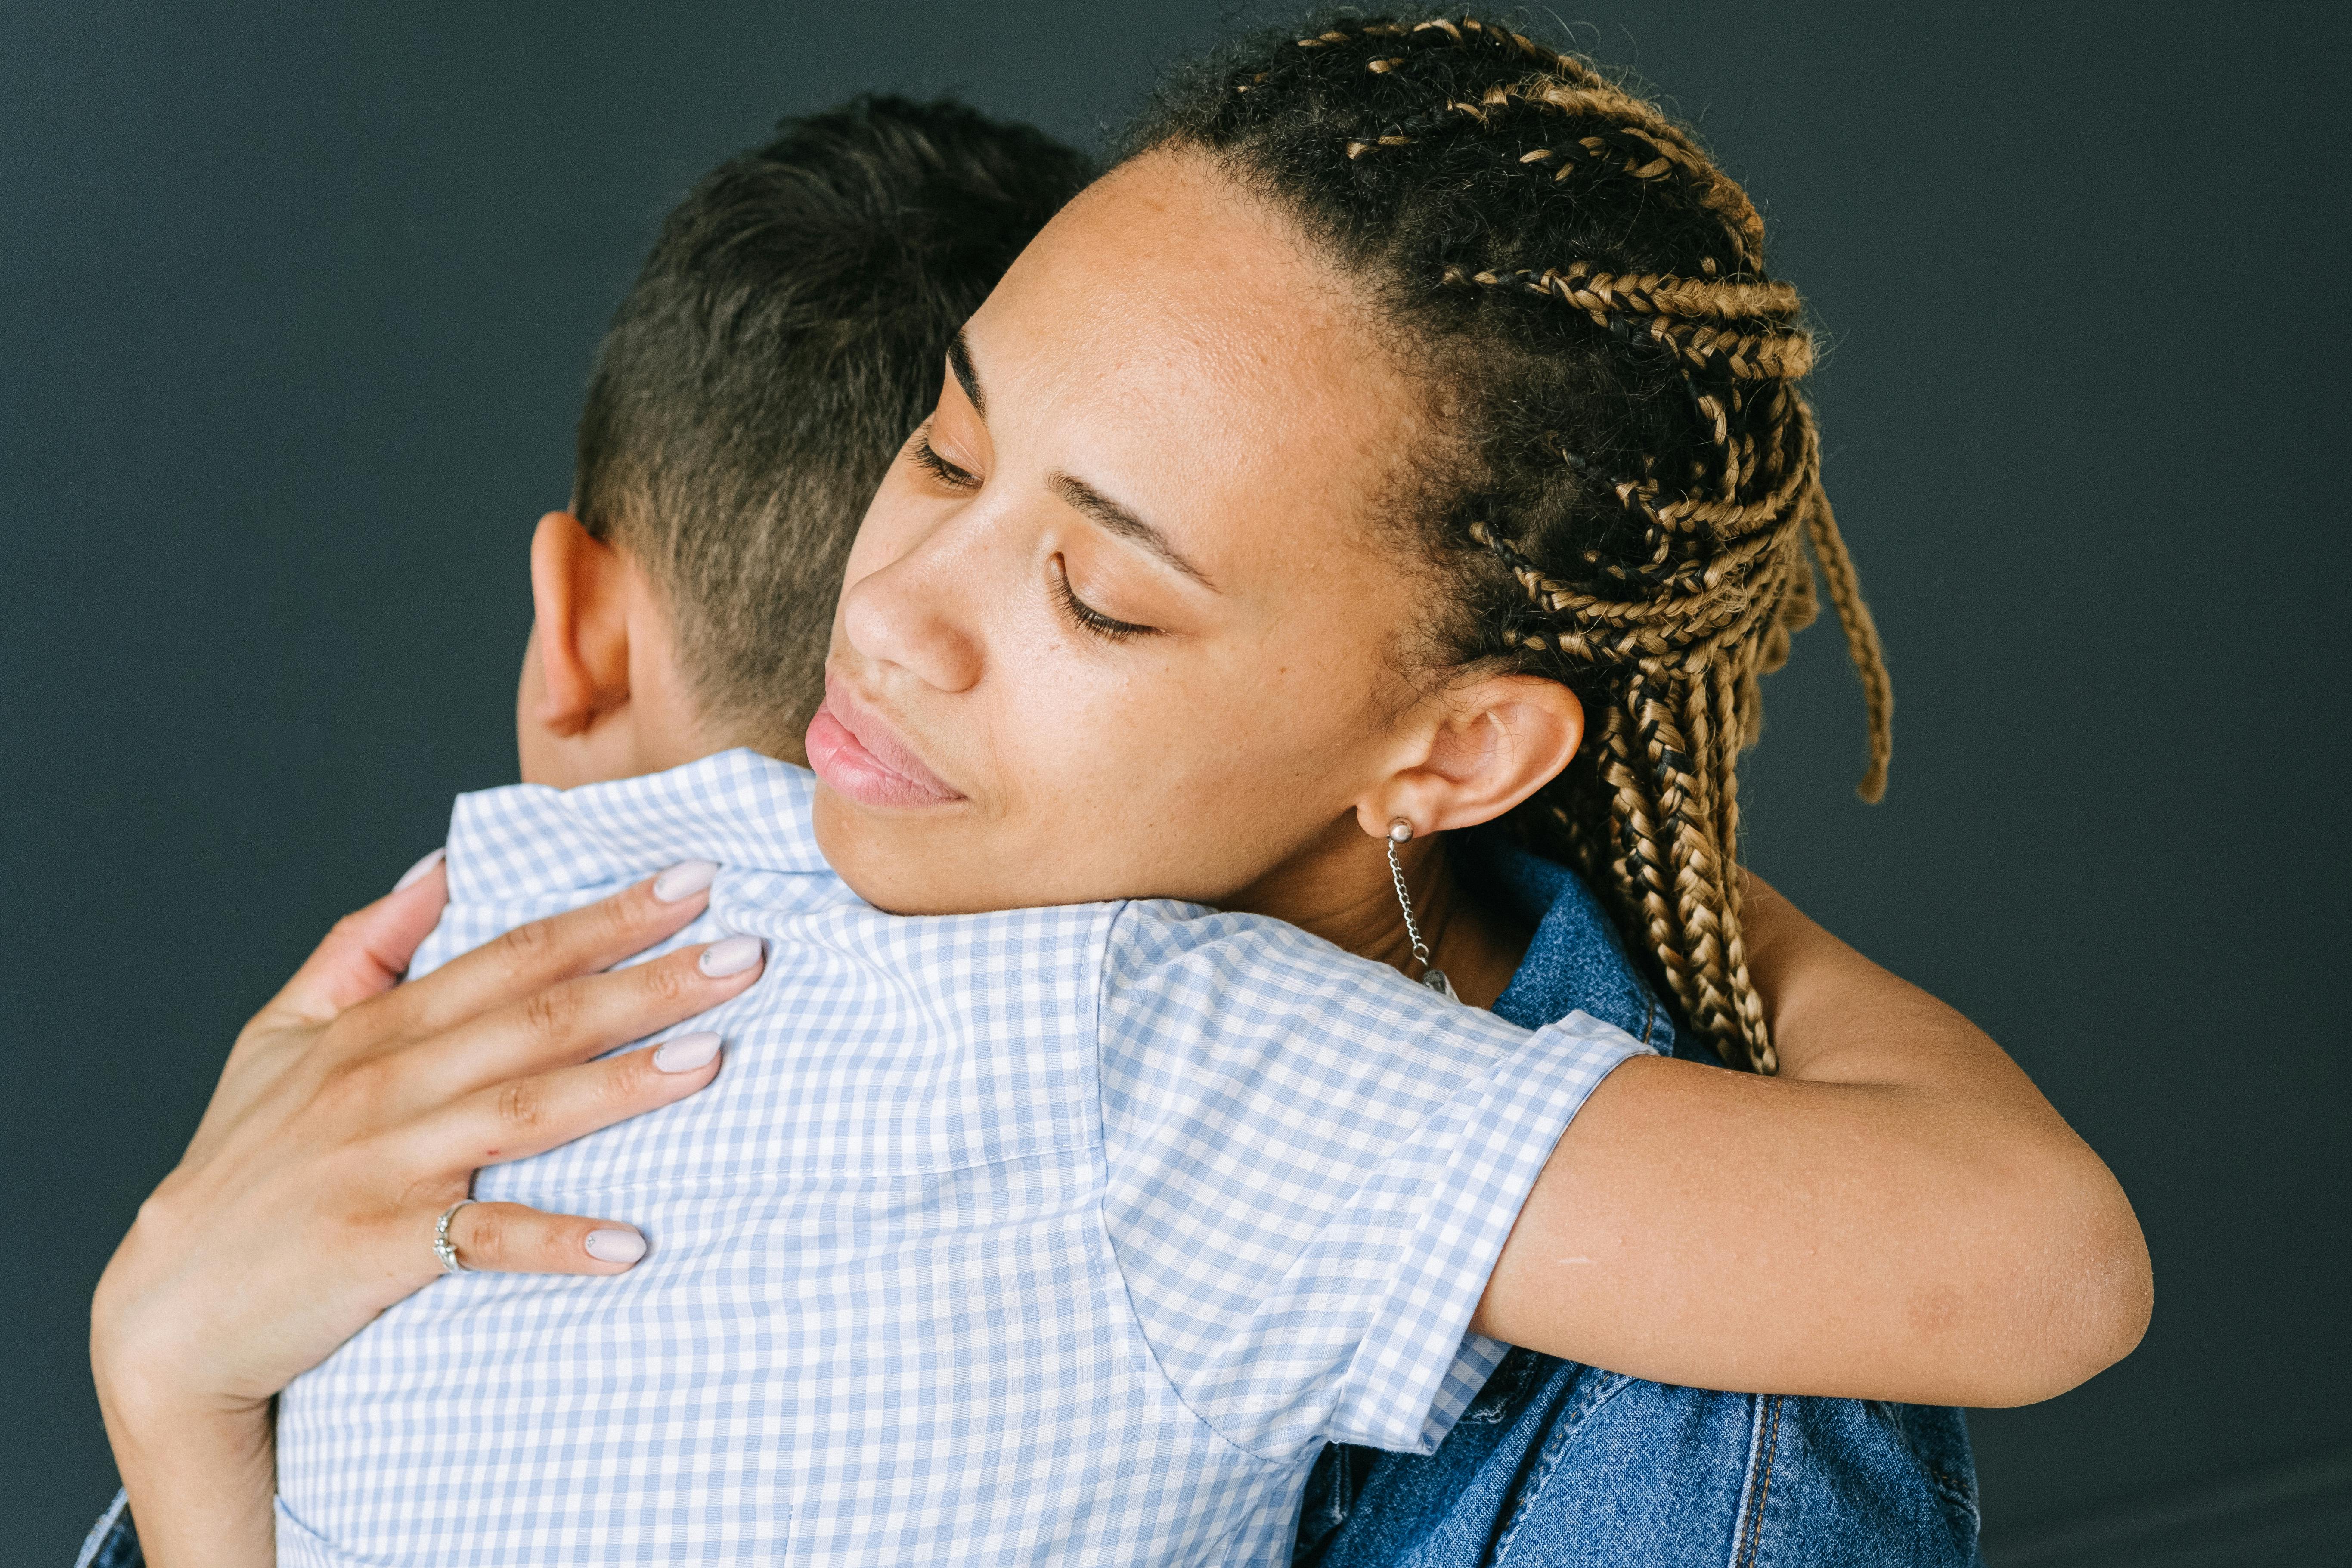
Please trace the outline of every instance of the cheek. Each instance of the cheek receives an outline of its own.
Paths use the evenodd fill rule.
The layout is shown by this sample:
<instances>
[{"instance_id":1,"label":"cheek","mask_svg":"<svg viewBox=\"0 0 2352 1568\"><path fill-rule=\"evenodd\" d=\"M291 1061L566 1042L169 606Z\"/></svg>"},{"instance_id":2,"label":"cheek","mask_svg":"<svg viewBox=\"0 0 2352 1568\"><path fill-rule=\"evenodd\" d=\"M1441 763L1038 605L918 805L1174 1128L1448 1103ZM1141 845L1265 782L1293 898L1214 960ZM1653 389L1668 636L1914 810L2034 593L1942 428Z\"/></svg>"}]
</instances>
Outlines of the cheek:
<instances>
[{"instance_id":1,"label":"cheek","mask_svg":"<svg viewBox=\"0 0 2352 1568\"><path fill-rule=\"evenodd\" d=\"M998 760L1009 788L1003 805L1020 856L1048 858L1071 870L1089 862L1105 886L1092 896L1171 895L1211 900L1256 879L1270 865L1351 808L1362 784L1360 752L1370 728L1353 670L1215 656L1177 644L1160 658L1142 651L1101 659L1069 647L1066 637L1028 652L1010 669Z\"/></svg>"}]
</instances>

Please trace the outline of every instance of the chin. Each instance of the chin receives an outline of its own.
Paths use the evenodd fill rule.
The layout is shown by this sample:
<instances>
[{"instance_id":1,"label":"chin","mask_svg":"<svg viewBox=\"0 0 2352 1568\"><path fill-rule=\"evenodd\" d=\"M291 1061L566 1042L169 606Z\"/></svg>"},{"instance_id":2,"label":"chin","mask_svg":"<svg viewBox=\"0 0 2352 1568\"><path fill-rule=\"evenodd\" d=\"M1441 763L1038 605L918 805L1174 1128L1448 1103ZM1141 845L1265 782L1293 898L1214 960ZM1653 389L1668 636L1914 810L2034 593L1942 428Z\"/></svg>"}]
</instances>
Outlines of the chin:
<instances>
[{"instance_id":1,"label":"chin","mask_svg":"<svg viewBox=\"0 0 2352 1568\"><path fill-rule=\"evenodd\" d=\"M821 784L814 795L813 825L818 846L826 861L859 898L887 914L916 915L966 913L1008 906L951 896L968 882L950 868L962 858L945 840L944 822L910 820L903 815L872 812L856 805Z\"/></svg>"}]
</instances>

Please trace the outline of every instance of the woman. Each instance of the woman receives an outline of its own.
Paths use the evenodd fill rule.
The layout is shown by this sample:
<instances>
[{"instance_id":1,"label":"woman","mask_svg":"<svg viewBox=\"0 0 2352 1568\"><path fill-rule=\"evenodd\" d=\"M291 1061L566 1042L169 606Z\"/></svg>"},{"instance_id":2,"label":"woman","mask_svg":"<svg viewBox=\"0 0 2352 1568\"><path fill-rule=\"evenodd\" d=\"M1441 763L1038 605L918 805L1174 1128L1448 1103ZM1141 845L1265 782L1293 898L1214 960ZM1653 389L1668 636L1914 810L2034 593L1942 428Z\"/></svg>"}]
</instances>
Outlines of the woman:
<instances>
[{"instance_id":1,"label":"woman","mask_svg":"<svg viewBox=\"0 0 2352 1568\"><path fill-rule=\"evenodd\" d=\"M1734 757L1756 722L1755 681L1807 610L1809 531L1873 694L1873 793L1884 778L1885 694L1872 637L1819 486L1811 416L1791 389L1811 358L1792 291L1765 275L1754 208L1672 125L1582 66L1497 28L1439 20L1347 25L1250 43L1172 85L1134 138L1131 157L1041 237L968 329L938 413L878 495L848 569L831 673L894 727L970 810L904 813L821 796L826 857L877 904L912 913L988 906L1047 866L1056 900L1166 893L1280 916L1363 954L1413 964L1373 835L1412 822L1405 872L1442 967L1473 1005L1493 1004L1522 968L1527 925L1465 897L1442 835L1499 819L1599 887L1696 1037L1748 1074L1663 1059L1628 1063L1593 1097L1528 1204L1503 1267L1538 1276L1543 1321L1484 1315L1482 1331L1654 1383L1959 1405L2047 1398L2127 1352L2147 1320L2147 1256L2113 1180L1989 1040L1766 898L1746 900L1735 865ZM504 1043L521 1069L581 1061L717 1001L722 985L679 960L593 976L694 913L640 892L379 996L433 914L431 877L356 919L241 1040L188 1159L149 1205L100 1291L93 1351L119 1458L142 1520L203 1562L267 1557L269 1395L433 1269L416 1238L485 1142L433 1079L454 1047ZM457 1237L471 1266L608 1272L579 1249L589 1221L509 1214ZM509 1158L659 1103L662 1089L620 1059L537 1118ZM914 864L955 868L956 900L893 879Z\"/></svg>"}]
</instances>

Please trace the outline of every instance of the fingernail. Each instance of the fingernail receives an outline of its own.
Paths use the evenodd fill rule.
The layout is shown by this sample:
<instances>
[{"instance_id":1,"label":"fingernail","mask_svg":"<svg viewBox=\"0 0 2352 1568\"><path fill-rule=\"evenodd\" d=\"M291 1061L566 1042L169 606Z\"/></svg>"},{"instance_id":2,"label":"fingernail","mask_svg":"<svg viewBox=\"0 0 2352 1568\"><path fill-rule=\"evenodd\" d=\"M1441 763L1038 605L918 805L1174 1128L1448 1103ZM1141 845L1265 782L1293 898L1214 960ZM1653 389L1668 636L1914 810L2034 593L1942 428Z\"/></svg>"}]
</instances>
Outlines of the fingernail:
<instances>
[{"instance_id":1,"label":"fingernail","mask_svg":"<svg viewBox=\"0 0 2352 1568\"><path fill-rule=\"evenodd\" d=\"M400 876L392 890L396 893L408 888L426 876L446 858L446 847L436 847Z\"/></svg>"},{"instance_id":2,"label":"fingernail","mask_svg":"<svg viewBox=\"0 0 2352 1568\"><path fill-rule=\"evenodd\" d=\"M763 945L760 938L745 935L726 938L706 949L698 963L703 974L714 978L727 977L742 972L759 963L763 955Z\"/></svg>"},{"instance_id":3,"label":"fingernail","mask_svg":"<svg viewBox=\"0 0 2352 1568\"><path fill-rule=\"evenodd\" d=\"M652 1056L653 1064L659 1072L680 1073L700 1068L711 1061L721 1046L720 1035L707 1031L698 1031L674 1037L656 1047Z\"/></svg>"},{"instance_id":4,"label":"fingernail","mask_svg":"<svg viewBox=\"0 0 2352 1568\"><path fill-rule=\"evenodd\" d=\"M634 1264L646 1255L647 1245L644 1237L633 1229L614 1228L600 1228L588 1234L583 1242L583 1248L592 1258L609 1263Z\"/></svg>"},{"instance_id":5,"label":"fingernail","mask_svg":"<svg viewBox=\"0 0 2352 1568\"><path fill-rule=\"evenodd\" d=\"M656 878L652 888L653 896L661 902L676 902L709 888L719 868L715 863L698 859L682 862L667 869Z\"/></svg>"}]
</instances>

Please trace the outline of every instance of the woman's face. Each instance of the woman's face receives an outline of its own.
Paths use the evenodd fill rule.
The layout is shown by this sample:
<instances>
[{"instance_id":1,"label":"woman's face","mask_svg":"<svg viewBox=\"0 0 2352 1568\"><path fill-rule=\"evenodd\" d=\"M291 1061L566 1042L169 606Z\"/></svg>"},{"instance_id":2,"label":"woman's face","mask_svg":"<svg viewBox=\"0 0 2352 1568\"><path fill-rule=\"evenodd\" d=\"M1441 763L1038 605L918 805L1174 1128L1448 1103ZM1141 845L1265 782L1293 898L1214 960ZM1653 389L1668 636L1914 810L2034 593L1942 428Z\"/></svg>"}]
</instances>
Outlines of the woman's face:
<instances>
[{"instance_id":1,"label":"woman's face","mask_svg":"<svg viewBox=\"0 0 2352 1568\"><path fill-rule=\"evenodd\" d=\"M1237 904L1320 857L1381 858L1356 815L1411 753L1421 700L1399 671L1423 613L1427 575L1381 509L1425 434L1421 394L1365 327L1366 306L1290 226L1195 156L1156 154L1126 165L1077 199L1023 255L961 336L934 417L901 454L871 505L850 558L831 644L826 703L809 730L819 838L830 861L866 899L898 912L945 912L1143 895Z\"/></svg>"}]
</instances>

